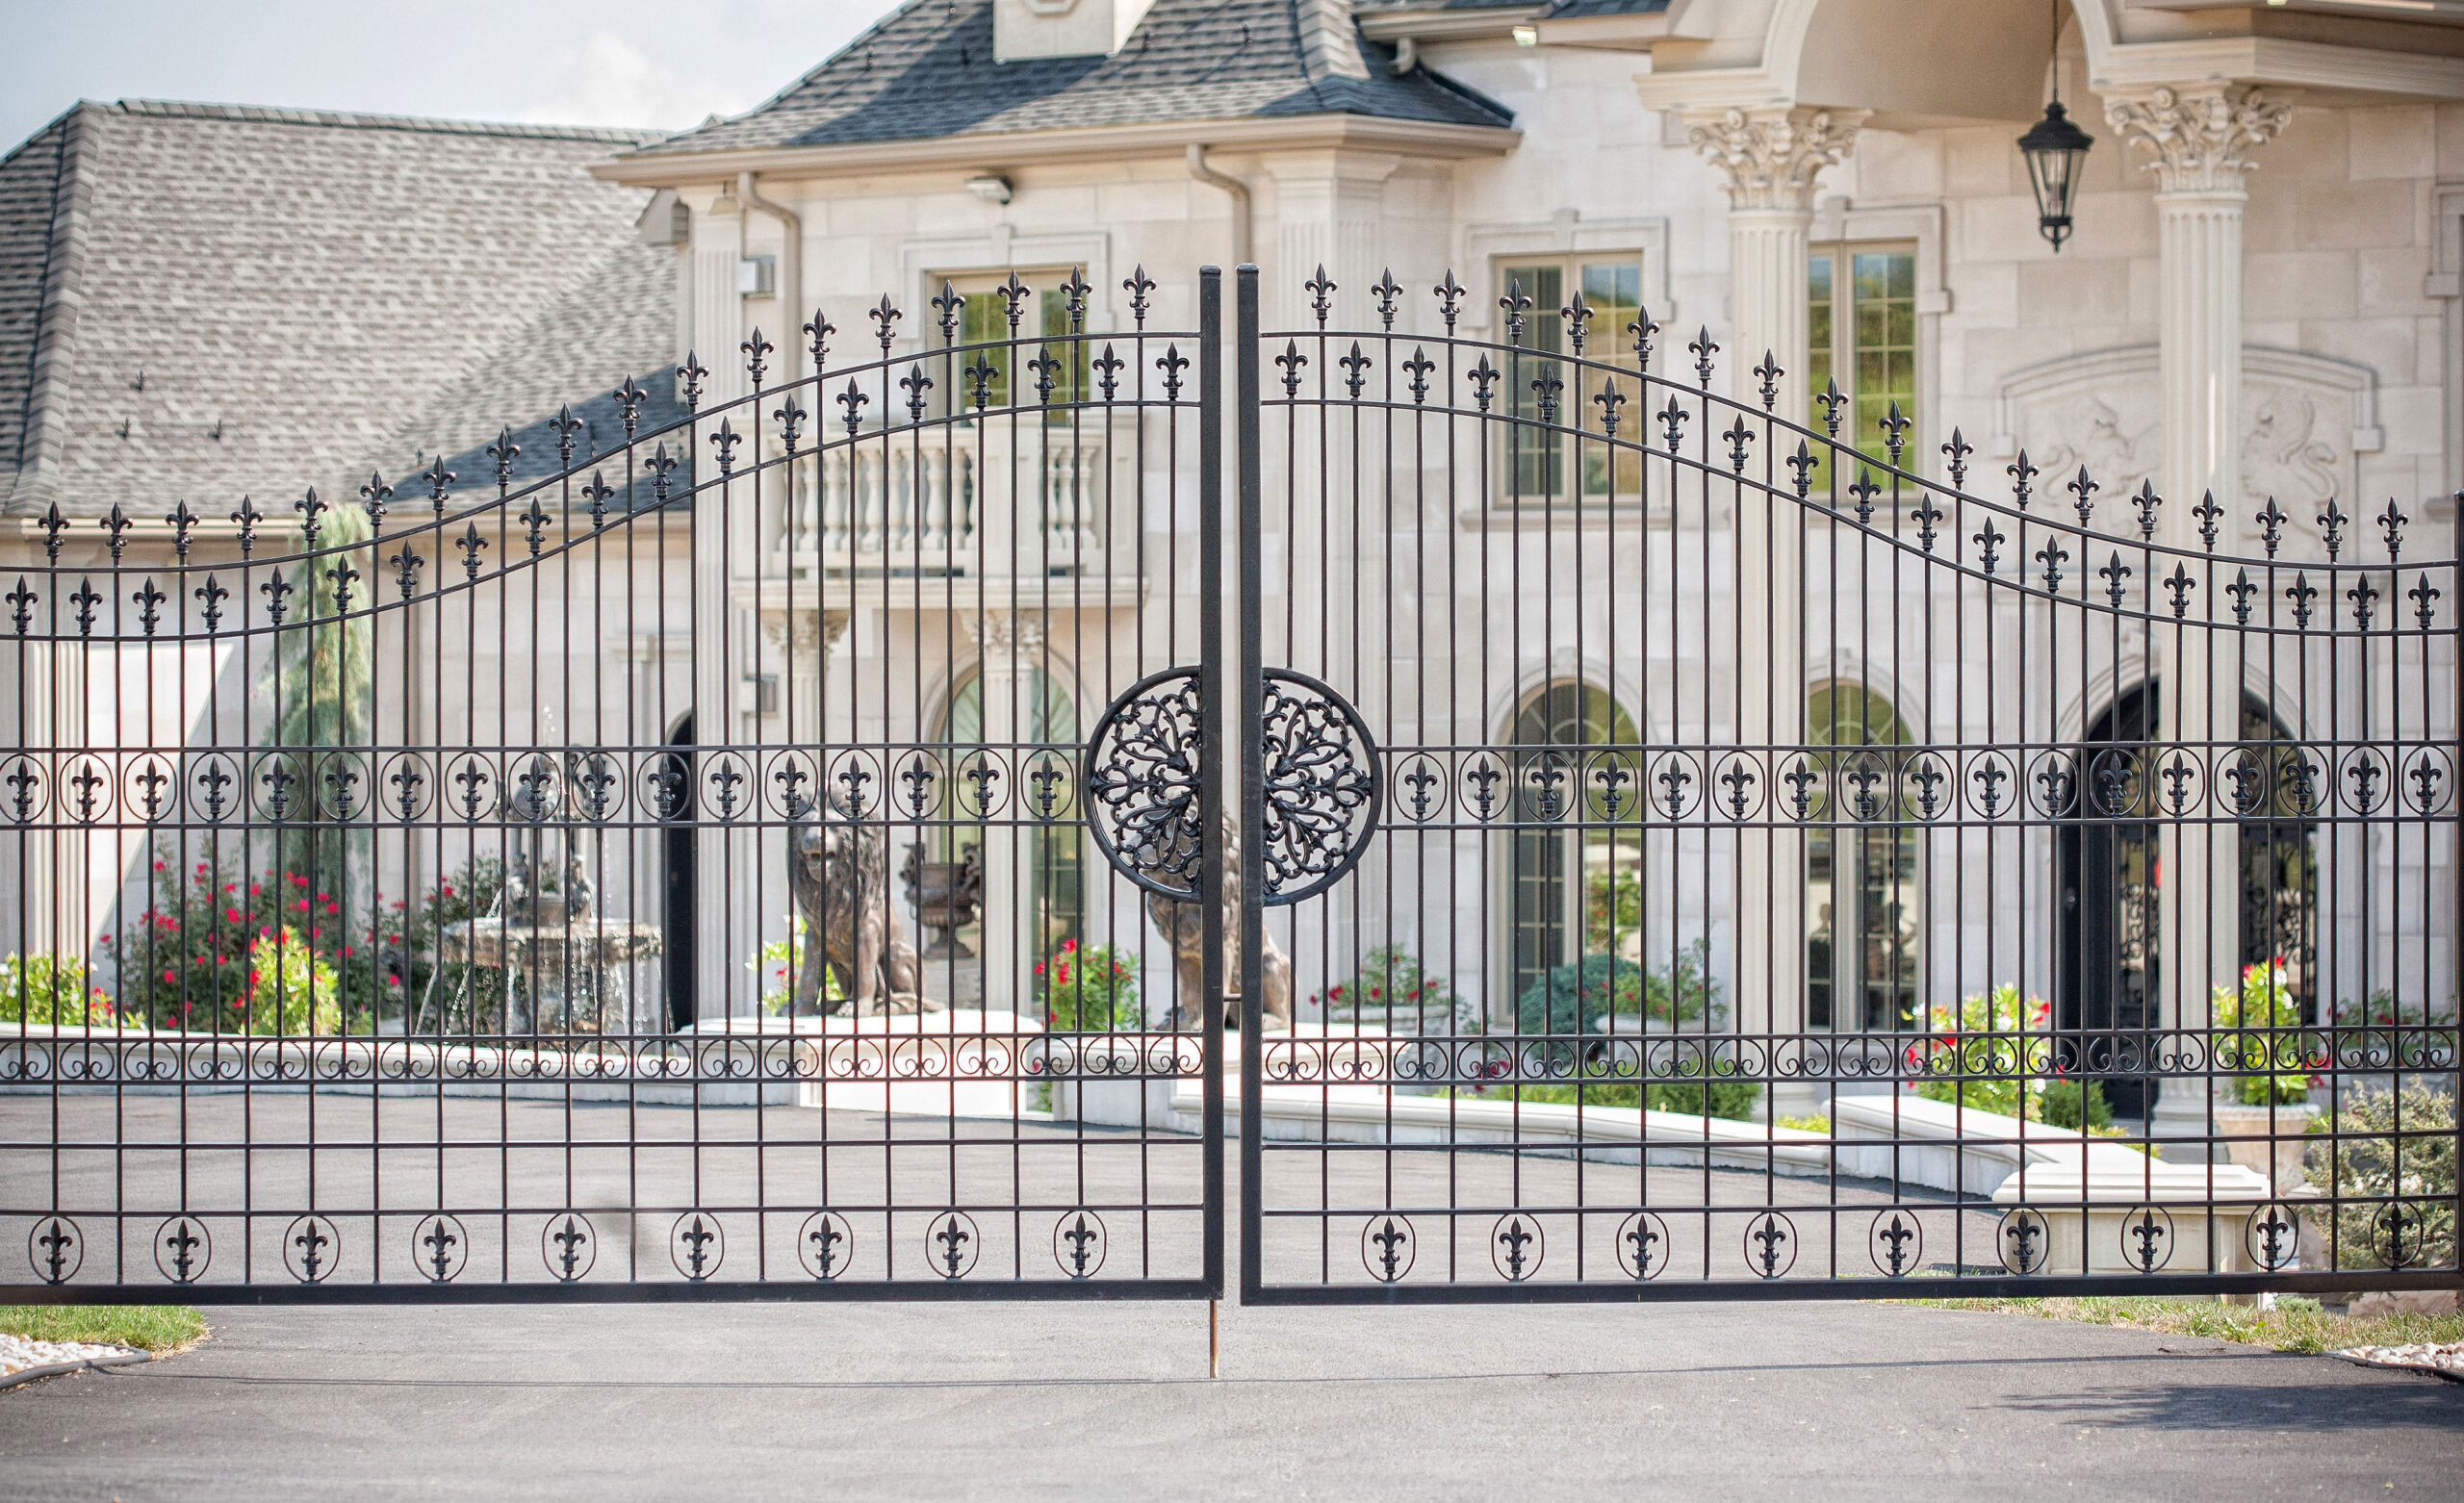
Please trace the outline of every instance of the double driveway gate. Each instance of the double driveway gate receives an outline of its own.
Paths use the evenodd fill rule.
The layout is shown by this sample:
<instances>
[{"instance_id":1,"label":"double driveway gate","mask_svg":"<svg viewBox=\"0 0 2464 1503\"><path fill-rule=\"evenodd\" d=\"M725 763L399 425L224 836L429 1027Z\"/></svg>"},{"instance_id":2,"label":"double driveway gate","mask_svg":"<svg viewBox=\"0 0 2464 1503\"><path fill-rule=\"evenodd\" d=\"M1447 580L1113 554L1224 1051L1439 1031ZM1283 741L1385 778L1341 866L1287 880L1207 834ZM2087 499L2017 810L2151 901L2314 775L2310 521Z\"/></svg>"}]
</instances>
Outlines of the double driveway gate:
<instances>
[{"instance_id":1,"label":"double driveway gate","mask_svg":"<svg viewBox=\"0 0 2464 1503\"><path fill-rule=\"evenodd\" d=\"M1008 282L699 360L343 497L164 497L29 527L11 579L0 726L0 1297L55 1301L1217 1296L1225 1290L1226 1137L1238 1146L1240 1293L1254 1302L1751 1297L2455 1286L2458 581L2453 532L2332 496L2316 510L2112 491L2068 455L2002 454L1654 320L1618 284L1338 288L1321 269L1268 321L1245 269L1228 341L1216 272L1186 288Z\"/></svg>"}]
</instances>

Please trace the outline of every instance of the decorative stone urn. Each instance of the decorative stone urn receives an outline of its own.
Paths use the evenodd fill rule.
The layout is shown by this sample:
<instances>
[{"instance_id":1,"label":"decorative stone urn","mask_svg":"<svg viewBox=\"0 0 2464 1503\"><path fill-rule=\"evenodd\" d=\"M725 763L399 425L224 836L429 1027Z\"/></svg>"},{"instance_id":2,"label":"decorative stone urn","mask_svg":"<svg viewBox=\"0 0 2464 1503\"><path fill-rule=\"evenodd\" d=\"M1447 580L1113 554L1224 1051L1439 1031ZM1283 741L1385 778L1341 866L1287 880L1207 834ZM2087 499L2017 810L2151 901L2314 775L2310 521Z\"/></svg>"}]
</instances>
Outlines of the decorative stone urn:
<instances>
[{"instance_id":1,"label":"decorative stone urn","mask_svg":"<svg viewBox=\"0 0 2464 1503\"><path fill-rule=\"evenodd\" d=\"M974 953L957 937L960 930L977 921L983 891L983 873L975 844L964 845L958 862L936 862L923 860L923 843L910 845L900 874L919 925L936 935L921 954L924 960L973 958Z\"/></svg>"}]
</instances>

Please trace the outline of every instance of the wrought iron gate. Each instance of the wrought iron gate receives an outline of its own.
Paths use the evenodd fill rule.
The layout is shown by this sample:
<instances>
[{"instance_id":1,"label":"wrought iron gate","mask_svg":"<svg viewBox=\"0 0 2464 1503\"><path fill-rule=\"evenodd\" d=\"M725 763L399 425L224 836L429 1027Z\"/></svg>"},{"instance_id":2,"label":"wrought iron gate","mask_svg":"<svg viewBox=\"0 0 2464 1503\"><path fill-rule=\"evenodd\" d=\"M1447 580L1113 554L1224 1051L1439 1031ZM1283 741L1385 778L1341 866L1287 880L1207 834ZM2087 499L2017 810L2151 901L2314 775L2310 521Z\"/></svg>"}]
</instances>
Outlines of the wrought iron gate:
<instances>
[{"instance_id":1,"label":"wrought iron gate","mask_svg":"<svg viewBox=\"0 0 2464 1503\"><path fill-rule=\"evenodd\" d=\"M2072 458L1999 456L1758 363L1608 300L1308 280L1271 333L1246 267L1228 343L1213 269L1185 291L1132 274L1113 313L1081 275L874 307L852 331L817 316L787 353L757 334L716 373L699 360L336 504L310 492L279 517L245 499L43 521L11 590L0 814L0 1257L5 1298L252 1300L1211 1296L1223 1292L1226 1097L1239 1099L1242 1295L1259 1302L1869 1296L1900 1280L1982 1293L2455 1286L2458 573L2394 502L2373 519L2108 493Z\"/></svg>"},{"instance_id":2,"label":"wrought iron gate","mask_svg":"<svg viewBox=\"0 0 2464 1503\"><path fill-rule=\"evenodd\" d=\"M50 517L13 590L0 835L14 872L0 906L0 1233L10 1299L252 1301L1212 1295L1222 1289L1219 1027L1220 907L1172 904L1088 856L1087 840L1187 884L1218 880L1219 835L1168 851L1113 821L1133 792L1215 807L1187 756L1214 725L1220 495L1218 278L1169 292L1183 321L1164 328L1142 271L1114 317L1081 274L936 296L917 318L885 298L850 330L817 314L786 350L765 338L609 395L338 505L311 490L286 509L166 497L162 516ZM1152 756L1086 757L1079 713L1176 664L1194 684L1168 712L1096 735ZM1141 939L1151 920L1178 934L1179 966Z\"/></svg>"},{"instance_id":3,"label":"wrought iron gate","mask_svg":"<svg viewBox=\"0 0 2464 1503\"><path fill-rule=\"evenodd\" d=\"M1339 289L1321 267L1269 331L1245 276L1239 314L1244 802L1242 975L1243 1298L1267 1302L1869 1297L1894 1284L1984 1294L2456 1286L2457 572L2451 528L2425 548L2400 504L2363 519L2330 497L2314 519L2103 488L2074 456L1996 455L1712 340L1663 329L1612 282L1534 307L1532 286Z\"/></svg>"}]
</instances>

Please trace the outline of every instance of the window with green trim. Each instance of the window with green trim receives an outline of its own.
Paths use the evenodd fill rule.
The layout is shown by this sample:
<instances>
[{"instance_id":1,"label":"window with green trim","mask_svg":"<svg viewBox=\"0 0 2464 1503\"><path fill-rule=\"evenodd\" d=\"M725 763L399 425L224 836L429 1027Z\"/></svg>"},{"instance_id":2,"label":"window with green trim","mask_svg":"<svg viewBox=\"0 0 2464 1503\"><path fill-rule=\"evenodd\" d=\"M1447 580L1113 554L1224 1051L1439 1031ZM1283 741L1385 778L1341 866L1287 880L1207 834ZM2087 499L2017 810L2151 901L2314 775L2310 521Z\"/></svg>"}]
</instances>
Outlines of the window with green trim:
<instances>
[{"instance_id":1,"label":"window with green trim","mask_svg":"<svg viewBox=\"0 0 2464 1503\"><path fill-rule=\"evenodd\" d=\"M1038 376L1030 362L1048 358L1058 361L1046 421L1065 424L1073 416L1068 406L1088 391L1090 355L1084 339L1044 343L1071 333L1067 298L1059 289L1072 275L1069 267L1017 271L1018 281L1033 291L1021 301L1014 338L1010 322L1009 302L1000 290L1010 275L945 278L951 288L963 297L957 337L960 344L995 345L950 362L948 403L949 408L965 413L977 411L976 377L968 372L980 358L992 369L984 383L986 408L1007 407L1014 390L1022 405L1039 404Z\"/></svg>"}]
</instances>

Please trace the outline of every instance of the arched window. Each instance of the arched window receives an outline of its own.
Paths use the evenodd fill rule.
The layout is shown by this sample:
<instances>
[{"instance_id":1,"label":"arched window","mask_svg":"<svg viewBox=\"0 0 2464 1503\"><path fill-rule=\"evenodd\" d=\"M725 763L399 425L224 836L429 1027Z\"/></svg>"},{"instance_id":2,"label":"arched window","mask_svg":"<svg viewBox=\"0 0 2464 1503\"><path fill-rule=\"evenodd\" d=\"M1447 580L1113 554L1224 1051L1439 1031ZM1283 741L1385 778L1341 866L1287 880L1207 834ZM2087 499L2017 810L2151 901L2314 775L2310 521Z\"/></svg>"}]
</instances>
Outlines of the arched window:
<instances>
[{"instance_id":1,"label":"arched window","mask_svg":"<svg viewBox=\"0 0 2464 1503\"><path fill-rule=\"evenodd\" d=\"M1518 999L1553 968L1577 961L1584 953L1614 953L1630 935L1639 936L1640 847L1630 838L1621 842L1607 828L1584 828L1584 752L1552 751L1518 753L1515 783L1520 827L1512 838L1508 999ZM1527 701L1512 724L1512 742L1523 748L1635 747L1640 740L1633 722L1608 693L1580 680L1553 681ZM1532 828L1535 823L1563 824L1563 829Z\"/></svg>"},{"instance_id":2,"label":"arched window","mask_svg":"<svg viewBox=\"0 0 2464 1503\"><path fill-rule=\"evenodd\" d=\"M1886 698L1860 683L1835 682L1817 687L1808 702L1808 741L1830 750L1815 758L1823 775L1807 848L1808 979L1807 1016L1809 1026L1848 1031L1906 1030L1920 1026L1917 942L1918 843L1913 829L1902 825L1902 764L1911 737L1906 723Z\"/></svg>"},{"instance_id":3,"label":"arched window","mask_svg":"<svg viewBox=\"0 0 2464 1503\"><path fill-rule=\"evenodd\" d=\"M1084 937L1084 876L1077 829L1066 802L1057 802L1052 812L1055 823L1031 827L1027 842L1033 907L1027 941L1038 960L1058 949L1064 940ZM1010 790L1005 797L1037 798L1033 777L1047 753L1063 771L1073 766L1081 744L1076 702L1061 679L1030 668L1019 675L1020 741L1048 751L1023 756L1022 788ZM957 749L962 766L966 750L985 742L984 678L973 672L954 690L944 715L941 739ZM972 838L963 823L942 825L936 836L935 859L956 860ZM1075 778L1062 777L1051 782L1065 802Z\"/></svg>"}]
</instances>

